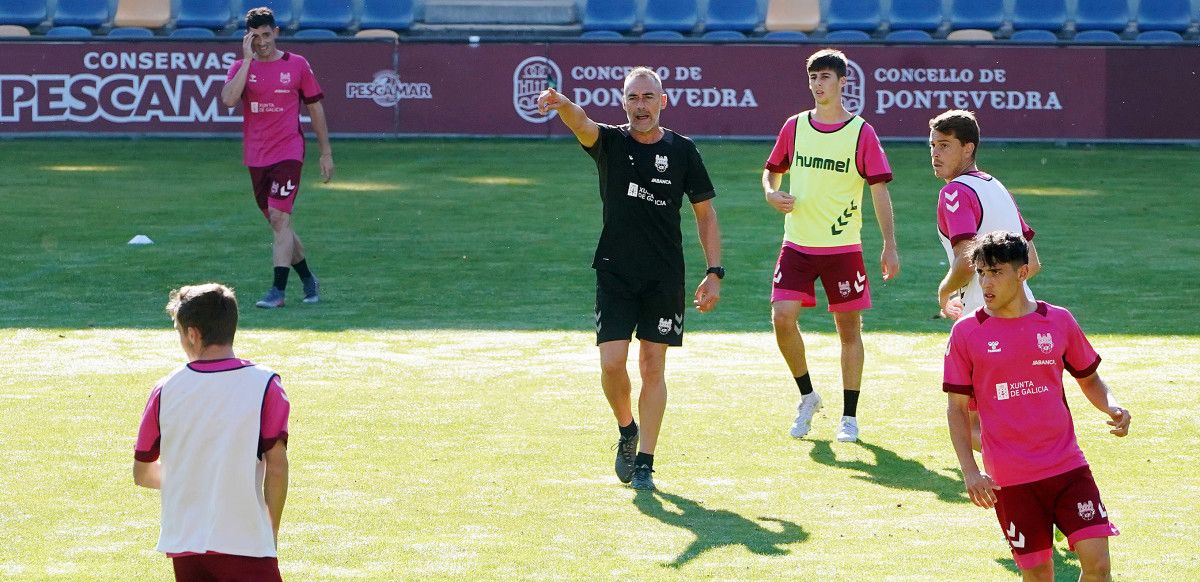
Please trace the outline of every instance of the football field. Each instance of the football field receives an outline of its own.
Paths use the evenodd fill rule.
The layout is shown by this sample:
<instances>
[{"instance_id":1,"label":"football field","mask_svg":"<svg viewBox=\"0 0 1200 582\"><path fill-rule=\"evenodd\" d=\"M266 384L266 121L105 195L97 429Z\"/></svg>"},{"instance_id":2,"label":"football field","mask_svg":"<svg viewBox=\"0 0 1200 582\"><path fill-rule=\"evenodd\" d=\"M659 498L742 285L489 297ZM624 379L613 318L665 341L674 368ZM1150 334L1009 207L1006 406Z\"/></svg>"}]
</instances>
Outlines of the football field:
<instances>
[{"instance_id":1,"label":"football field","mask_svg":"<svg viewBox=\"0 0 1200 582\"><path fill-rule=\"evenodd\" d=\"M783 218L763 202L758 183L770 143L698 141L716 187L727 276L716 312L689 315L684 347L669 351L667 415L655 462L657 493L634 493L612 471L616 426L600 391L592 321L594 278L590 263L601 221L594 164L572 141L334 141L337 176L320 185L312 146L294 219L323 288L322 304L302 305L294 276L284 309L265 311L252 306L270 283L270 232L252 201L238 141L0 139L0 467L0 579L170 580L170 563L153 549L158 535L159 494L131 484L132 447L145 399L156 381L184 359L163 307L170 288L213 279L237 288L243 309L235 351L280 372L291 403L289 493L279 544L281 571L290 580L506 579L999 580L1018 577L993 513L967 501L946 428L940 372L949 322L932 317L945 258L934 227L935 180L921 144L888 144L902 273L888 284L878 280L878 229L868 208L863 233L876 306L865 318L866 361L858 443L831 443L841 404L837 338L823 304L802 317L814 383L827 401L806 440L788 437L798 395L770 332L768 294ZM1200 390L1200 283L1200 215L1191 186L1200 181L1195 147L1002 145L983 142L979 164L1009 186L1034 230L1044 269L1030 284L1038 298L1071 308L1104 361L1099 371L1134 417L1129 438L1116 439L1068 377L1067 391L1079 438L1120 535L1111 542L1116 580L1200 580ZM689 293L705 267L689 210L683 216ZM1078 563L1060 542L1056 558L1059 580L1078 577ZM156 244L126 245L138 233Z\"/></svg>"}]
</instances>

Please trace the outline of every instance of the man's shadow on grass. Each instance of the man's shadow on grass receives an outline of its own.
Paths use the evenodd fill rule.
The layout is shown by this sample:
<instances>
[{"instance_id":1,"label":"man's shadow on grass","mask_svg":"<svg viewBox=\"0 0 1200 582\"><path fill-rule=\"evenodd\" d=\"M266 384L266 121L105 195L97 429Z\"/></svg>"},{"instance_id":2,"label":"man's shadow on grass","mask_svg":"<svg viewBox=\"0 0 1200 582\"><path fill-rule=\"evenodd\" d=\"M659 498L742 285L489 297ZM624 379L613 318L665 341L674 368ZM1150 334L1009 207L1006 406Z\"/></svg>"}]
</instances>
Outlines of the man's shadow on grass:
<instances>
[{"instance_id":1,"label":"man's shadow on grass","mask_svg":"<svg viewBox=\"0 0 1200 582\"><path fill-rule=\"evenodd\" d=\"M784 555L790 552L785 545L807 541L809 535L801 526L793 522L777 518L761 517L754 521L727 510L706 508L696 501L660 491L637 491L633 502L641 512L666 524L690 530L696 538L673 562L662 565L678 569L708 550L724 546L741 546L758 555ZM760 522L772 522L778 525L778 529L765 527ZM664 505L664 501L674 506L673 510Z\"/></svg>"},{"instance_id":2,"label":"man's shadow on grass","mask_svg":"<svg viewBox=\"0 0 1200 582\"><path fill-rule=\"evenodd\" d=\"M894 452L879 446L859 441L853 444L870 451L875 456L875 464L859 461L838 461L829 441L810 441L814 444L809 454L813 461L826 465L859 471L863 473L852 477L887 487L906 490L927 491L936 494L939 500L952 503L969 503L962 481L940 474L929 469L916 460L904 458Z\"/></svg>"},{"instance_id":3,"label":"man's shadow on grass","mask_svg":"<svg viewBox=\"0 0 1200 582\"><path fill-rule=\"evenodd\" d=\"M1077 580L1081 572L1077 556L1072 552L1067 551L1056 543L1054 547L1054 571L1056 580ZM1020 570L1015 563L1014 559L1010 558L1006 558L996 559L996 562L1008 570L1019 576Z\"/></svg>"}]
</instances>

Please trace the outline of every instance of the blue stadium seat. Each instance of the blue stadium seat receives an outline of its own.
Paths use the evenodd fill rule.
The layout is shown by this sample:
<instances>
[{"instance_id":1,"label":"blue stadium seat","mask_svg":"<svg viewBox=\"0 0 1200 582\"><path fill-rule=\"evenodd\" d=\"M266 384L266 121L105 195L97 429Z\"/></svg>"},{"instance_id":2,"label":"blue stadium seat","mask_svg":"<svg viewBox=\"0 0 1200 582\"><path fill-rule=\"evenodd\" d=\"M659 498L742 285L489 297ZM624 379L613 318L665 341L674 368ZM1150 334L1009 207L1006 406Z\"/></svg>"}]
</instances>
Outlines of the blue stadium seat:
<instances>
[{"instance_id":1,"label":"blue stadium seat","mask_svg":"<svg viewBox=\"0 0 1200 582\"><path fill-rule=\"evenodd\" d=\"M704 33L702 37L705 40L730 41L738 41L747 39L746 35L741 32L733 30L713 30Z\"/></svg>"},{"instance_id":2,"label":"blue stadium seat","mask_svg":"<svg viewBox=\"0 0 1200 582\"><path fill-rule=\"evenodd\" d=\"M182 28L196 27L214 29L224 28L230 21L231 17L230 5L227 0L180 0L177 18L174 26Z\"/></svg>"},{"instance_id":3,"label":"blue stadium seat","mask_svg":"<svg viewBox=\"0 0 1200 582\"><path fill-rule=\"evenodd\" d=\"M643 26L646 31L656 31L661 30L685 33L690 32L694 29L699 19L697 0L657 0L647 3Z\"/></svg>"},{"instance_id":4,"label":"blue stadium seat","mask_svg":"<svg viewBox=\"0 0 1200 582\"><path fill-rule=\"evenodd\" d=\"M1003 0L954 0L951 11L951 27L956 30L961 29L974 29L995 30L1000 28L1004 21L1004 7Z\"/></svg>"},{"instance_id":5,"label":"blue stadium seat","mask_svg":"<svg viewBox=\"0 0 1200 582\"><path fill-rule=\"evenodd\" d=\"M643 40L682 40L685 38L682 33L672 30L652 30L642 34L639 38Z\"/></svg>"},{"instance_id":6,"label":"blue stadium seat","mask_svg":"<svg viewBox=\"0 0 1200 582\"><path fill-rule=\"evenodd\" d=\"M37 26L47 19L47 0L5 0L0 6L0 24L13 24L25 26Z\"/></svg>"},{"instance_id":7,"label":"blue stadium seat","mask_svg":"<svg viewBox=\"0 0 1200 582\"><path fill-rule=\"evenodd\" d=\"M636 0L589 0L586 5L582 20L582 27L584 31L608 30L622 32L629 32L636 26Z\"/></svg>"},{"instance_id":8,"label":"blue stadium seat","mask_svg":"<svg viewBox=\"0 0 1200 582\"><path fill-rule=\"evenodd\" d=\"M1139 33L1135 38L1135 42L1145 43L1168 44L1182 43L1183 39L1181 35L1175 31L1165 30L1152 30Z\"/></svg>"},{"instance_id":9,"label":"blue stadium seat","mask_svg":"<svg viewBox=\"0 0 1200 582\"><path fill-rule=\"evenodd\" d=\"M830 0L829 8L825 18L828 31L848 30L873 31L879 28L881 19L880 0Z\"/></svg>"},{"instance_id":10,"label":"blue stadium seat","mask_svg":"<svg viewBox=\"0 0 1200 582\"><path fill-rule=\"evenodd\" d=\"M328 29L338 31L344 31L350 27L353 17L353 11L352 0L304 0L299 19L299 28L304 29Z\"/></svg>"},{"instance_id":11,"label":"blue stadium seat","mask_svg":"<svg viewBox=\"0 0 1200 582\"><path fill-rule=\"evenodd\" d=\"M338 34L333 30L321 28L310 28L296 31L291 37L296 38L325 39L332 38L337 38Z\"/></svg>"},{"instance_id":12,"label":"blue stadium seat","mask_svg":"<svg viewBox=\"0 0 1200 582\"><path fill-rule=\"evenodd\" d=\"M238 22L244 25L245 15L249 9L266 6L274 12L277 27L284 29L291 28L294 18L291 0L240 0L239 2L235 2L235 6L240 8L236 14Z\"/></svg>"},{"instance_id":13,"label":"blue stadium seat","mask_svg":"<svg viewBox=\"0 0 1200 582\"><path fill-rule=\"evenodd\" d=\"M1126 0L1079 0L1076 10L1075 25L1076 31L1095 30L1107 30L1119 33L1127 28L1130 18L1129 6Z\"/></svg>"},{"instance_id":14,"label":"blue stadium seat","mask_svg":"<svg viewBox=\"0 0 1200 582\"><path fill-rule=\"evenodd\" d=\"M942 4L941 0L893 0L888 18L890 28L895 31L906 30L934 31L938 30L943 21Z\"/></svg>"},{"instance_id":15,"label":"blue stadium seat","mask_svg":"<svg viewBox=\"0 0 1200 582\"><path fill-rule=\"evenodd\" d=\"M1064 28L1066 21L1066 0L1015 0L1013 6L1012 27L1017 30L1040 29L1052 31L1059 31Z\"/></svg>"},{"instance_id":16,"label":"blue stadium seat","mask_svg":"<svg viewBox=\"0 0 1200 582\"><path fill-rule=\"evenodd\" d=\"M118 27L110 30L106 36L112 38L150 38L154 37L154 33L150 29L142 27Z\"/></svg>"},{"instance_id":17,"label":"blue stadium seat","mask_svg":"<svg viewBox=\"0 0 1200 582\"><path fill-rule=\"evenodd\" d=\"M360 29L371 29L406 30L412 27L414 21L413 8L413 0L363 0L360 16Z\"/></svg>"},{"instance_id":18,"label":"blue stadium seat","mask_svg":"<svg viewBox=\"0 0 1200 582\"><path fill-rule=\"evenodd\" d=\"M866 31L848 29L846 30L838 30L829 32L824 38L824 40L831 41L857 41L870 40L871 36Z\"/></svg>"},{"instance_id":19,"label":"blue stadium seat","mask_svg":"<svg viewBox=\"0 0 1200 582\"><path fill-rule=\"evenodd\" d=\"M52 19L52 25L57 26L63 26L100 27L112 19L108 0L58 0Z\"/></svg>"},{"instance_id":20,"label":"blue stadium seat","mask_svg":"<svg viewBox=\"0 0 1200 582\"><path fill-rule=\"evenodd\" d=\"M619 32L612 30L601 29L599 30L590 30L584 31L579 38L593 40L616 39L622 39L626 37Z\"/></svg>"},{"instance_id":21,"label":"blue stadium seat","mask_svg":"<svg viewBox=\"0 0 1200 582\"><path fill-rule=\"evenodd\" d=\"M55 26L49 29L45 35L46 37L63 38L91 38L92 34L90 30L81 26L68 25L64 26Z\"/></svg>"},{"instance_id":22,"label":"blue stadium seat","mask_svg":"<svg viewBox=\"0 0 1200 582\"><path fill-rule=\"evenodd\" d=\"M1121 42L1121 38L1117 33L1109 30L1088 30L1077 33L1071 41L1081 43L1102 43L1111 44Z\"/></svg>"},{"instance_id":23,"label":"blue stadium seat","mask_svg":"<svg viewBox=\"0 0 1200 582\"><path fill-rule=\"evenodd\" d=\"M928 32L924 30L906 29L902 30L893 30L886 35L885 40L893 42L926 42L932 40L932 35Z\"/></svg>"},{"instance_id":24,"label":"blue stadium seat","mask_svg":"<svg viewBox=\"0 0 1200 582\"><path fill-rule=\"evenodd\" d=\"M705 30L727 30L748 33L756 29L763 22L763 17L759 10L759 4L757 0L709 0L704 26Z\"/></svg>"},{"instance_id":25,"label":"blue stadium seat","mask_svg":"<svg viewBox=\"0 0 1200 582\"><path fill-rule=\"evenodd\" d=\"M1019 30L1013 33L1009 39L1010 42L1023 43L1052 44L1057 42L1058 38L1053 32L1042 29L1027 29L1025 30Z\"/></svg>"},{"instance_id":26,"label":"blue stadium seat","mask_svg":"<svg viewBox=\"0 0 1200 582\"><path fill-rule=\"evenodd\" d=\"M214 38L215 34L211 29L196 27L187 27L183 28L178 28L172 31L169 35L170 38L189 38L193 39L198 38Z\"/></svg>"},{"instance_id":27,"label":"blue stadium seat","mask_svg":"<svg viewBox=\"0 0 1200 582\"><path fill-rule=\"evenodd\" d=\"M800 31L782 30L775 31L768 31L762 38L763 40L775 42L791 42L804 41L808 39L808 36L804 33Z\"/></svg>"},{"instance_id":28,"label":"blue stadium seat","mask_svg":"<svg viewBox=\"0 0 1200 582\"><path fill-rule=\"evenodd\" d=\"M1182 33L1188 29L1191 23L1190 0L1139 0L1137 14L1137 26L1140 31L1167 30Z\"/></svg>"}]
</instances>

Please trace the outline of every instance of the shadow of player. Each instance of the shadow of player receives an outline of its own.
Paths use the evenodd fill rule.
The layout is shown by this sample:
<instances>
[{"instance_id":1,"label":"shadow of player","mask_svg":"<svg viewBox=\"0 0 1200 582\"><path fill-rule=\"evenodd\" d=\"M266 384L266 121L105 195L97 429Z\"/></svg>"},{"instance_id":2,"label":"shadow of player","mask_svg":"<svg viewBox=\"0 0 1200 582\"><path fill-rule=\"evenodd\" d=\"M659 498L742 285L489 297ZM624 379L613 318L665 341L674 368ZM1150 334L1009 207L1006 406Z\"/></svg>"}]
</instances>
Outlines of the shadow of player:
<instances>
[{"instance_id":1,"label":"shadow of player","mask_svg":"<svg viewBox=\"0 0 1200 582\"><path fill-rule=\"evenodd\" d=\"M896 489L930 492L936 494L939 500L954 503L965 503L969 501L961 480L946 476L930 470L916 460L904 458L885 448L861 441L848 445L861 447L871 452L875 458L874 464L857 460L849 461L838 461L829 441L812 441L813 446L809 453L812 460L825 465L859 471L864 474L852 476L868 482Z\"/></svg>"},{"instance_id":2,"label":"shadow of player","mask_svg":"<svg viewBox=\"0 0 1200 582\"><path fill-rule=\"evenodd\" d=\"M680 496L658 491L637 491L633 502L641 512L666 524L689 530L695 537L691 544L670 563L662 564L666 567L680 568L706 551L717 547L739 545L758 555L783 555L790 552L785 545L807 541L809 535L802 527L792 522L775 518L761 517L756 521L748 519L728 510L704 508L700 503ZM778 529L765 527L760 522L772 522L778 525Z\"/></svg>"},{"instance_id":3,"label":"shadow of player","mask_svg":"<svg viewBox=\"0 0 1200 582\"><path fill-rule=\"evenodd\" d=\"M1060 546L1056 543L1054 547L1054 571L1056 580L1075 580L1079 579L1081 572L1077 556L1073 553ZM1002 566L1015 574L1020 575L1020 570L1011 557L996 559L995 561ZM995 522L989 522L990 526Z\"/></svg>"}]
</instances>

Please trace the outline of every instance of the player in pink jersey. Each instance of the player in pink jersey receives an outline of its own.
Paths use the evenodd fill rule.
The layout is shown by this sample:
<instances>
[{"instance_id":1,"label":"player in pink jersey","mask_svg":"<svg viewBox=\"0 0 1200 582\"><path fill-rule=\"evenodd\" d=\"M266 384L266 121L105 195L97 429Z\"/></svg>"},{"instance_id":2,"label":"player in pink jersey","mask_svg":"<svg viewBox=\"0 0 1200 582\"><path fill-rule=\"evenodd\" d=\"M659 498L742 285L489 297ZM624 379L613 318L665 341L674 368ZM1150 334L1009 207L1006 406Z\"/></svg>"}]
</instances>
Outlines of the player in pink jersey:
<instances>
[{"instance_id":1,"label":"player in pink jersey","mask_svg":"<svg viewBox=\"0 0 1200 582\"><path fill-rule=\"evenodd\" d=\"M250 9L245 18L247 32L242 41L243 58L232 65L221 94L222 102L230 108L242 103L244 146L244 162L249 170L258 206L271 225L273 233L273 285L256 306L263 308L283 307L285 303L285 292L289 271L295 269L304 287L304 303L319 302L319 281L312 273L306 261L304 246L295 232L291 215L299 189L304 151L304 137L299 122L301 100L306 105L320 148L320 171L323 182L328 182L333 175L334 167L320 88L307 61L297 54L279 50L275 45L279 32L272 10L266 7Z\"/></svg>"},{"instance_id":2,"label":"player in pink jersey","mask_svg":"<svg viewBox=\"0 0 1200 582\"><path fill-rule=\"evenodd\" d=\"M1028 244L1019 233L995 231L981 237L970 253L983 291L985 306L958 321L952 330L945 357L943 390L948 393L947 415L950 434L968 494L975 505L994 509L1024 580L1054 580L1052 530L1056 525L1067 537L1070 548L1078 554L1082 572L1080 580L1111 580L1108 537L1120 534L1111 523L1084 455L1078 446L1061 379L1064 369L1074 376L1089 403L1110 417L1111 433L1121 438L1128 433L1131 418L1096 372L1100 360L1069 310L1029 299L1021 286L1028 275ZM981 420L985 470L981 472L972 453L968 401L975 398Z\"/></svg>"},{"instance_id":3,"label":"player in pink jersey","mask_svg":"<svg viewBox=\"0 0 1200 582\"><path fill-rule=\"evenodd\" d=\"M232 347L238 319L237 299L231 289L216 283L185 286L172 292L166 309L171 315L189 363L168 375L153 389L144 411L137 439L133 472L136 485L161 490L161 529L157 549L172 559L176 580L280 580L276 546L288 485L287 439L290 405L275 372L236 357ZM256 457L246 457L248 451L256 451Z\"/></svg>"},{"instance_id":4,"label":"player in pink jersey","mask_svg":"<svg viewBox=\"0 0 1200 582\"><path fill-rule=\"evenodd\" d=\"M802 395L790 435L800 439L810 432L812 416L823 406L821 396L814 390L807 365L805 346L798 324L802 308L816 306L815 280L821 280L840 339L843 412L835 439L851 443L859 438L857 411L865 356L862 338L862 311L871 308L870 284L863 260L860 232L864 183L869 185L883 244L880 261L884 281L897 277L900 270L891 200L887 185L893 174L873 127L843 106L841 90L847 83L848 61L842 52L826 48L808 57L806 67L815 108L787 119L765 166L761 182L767 204L785 215L784 239L774 274L771 297L772 321L779 349ZM784 174L790 174L789 192L781 190Z\"/></svg>"}]
</instances>

